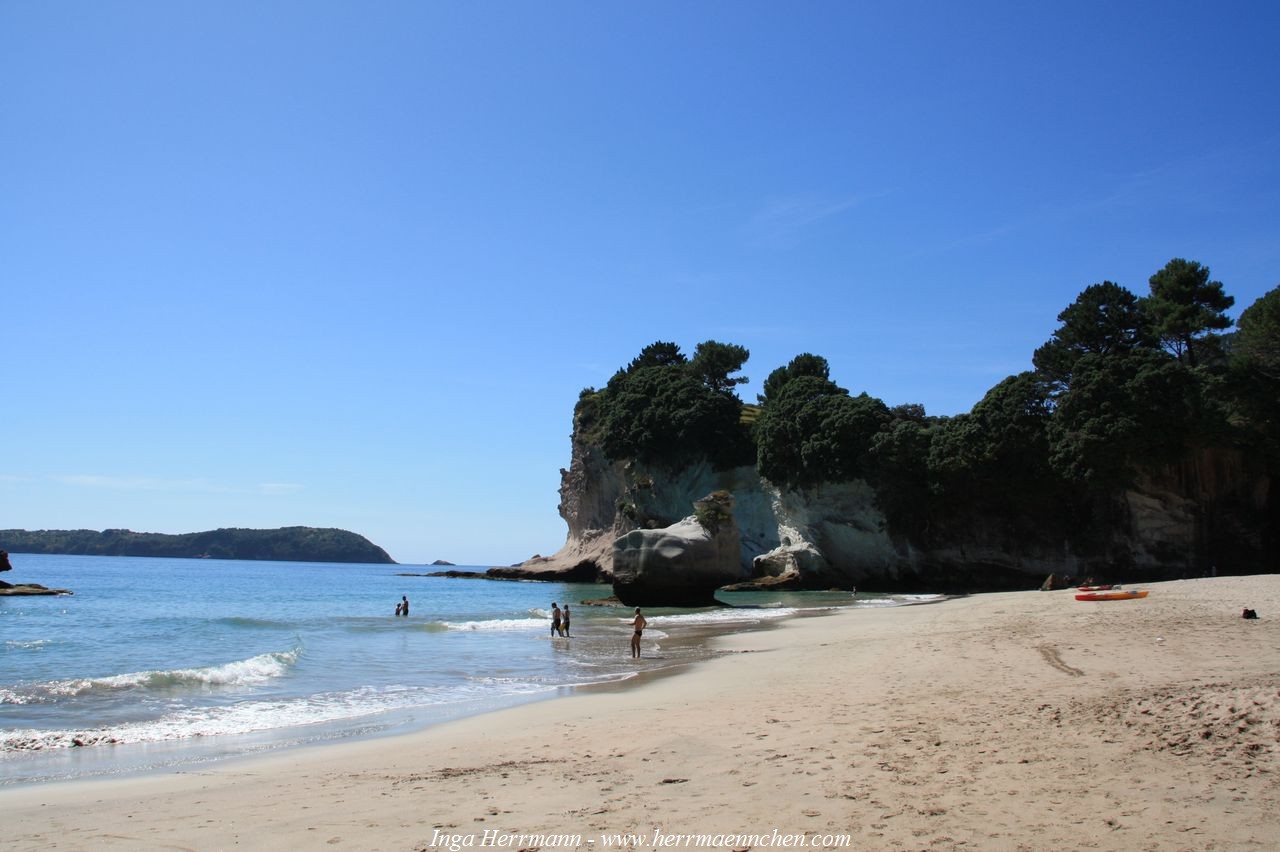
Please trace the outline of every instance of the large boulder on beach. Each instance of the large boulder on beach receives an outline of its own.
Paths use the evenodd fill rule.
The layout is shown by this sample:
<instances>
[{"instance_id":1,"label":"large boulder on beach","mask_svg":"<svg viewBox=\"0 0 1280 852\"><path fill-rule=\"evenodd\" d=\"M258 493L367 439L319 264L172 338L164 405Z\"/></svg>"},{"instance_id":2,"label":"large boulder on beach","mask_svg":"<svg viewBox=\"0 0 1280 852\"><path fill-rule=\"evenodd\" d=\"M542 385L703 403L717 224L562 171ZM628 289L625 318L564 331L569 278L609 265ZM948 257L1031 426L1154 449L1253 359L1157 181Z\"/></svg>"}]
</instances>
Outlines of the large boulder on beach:
<instances>
[{"instance_id":1,"label":"large boulder on beach","mask_svg":"<svg viewBox=\"0 0 1280 852\"><path fill-rule=\"evenodd\" d=\"M741 534L732 515L733 497L726 492L717 492L696 502L694 514L666 528L634 530L616 539L613 546L613 588L615 596L626 606L659 606L696 607L716 604L714 593L717 588L746 578L741 559Z\"/></svg>"}]
</instances>

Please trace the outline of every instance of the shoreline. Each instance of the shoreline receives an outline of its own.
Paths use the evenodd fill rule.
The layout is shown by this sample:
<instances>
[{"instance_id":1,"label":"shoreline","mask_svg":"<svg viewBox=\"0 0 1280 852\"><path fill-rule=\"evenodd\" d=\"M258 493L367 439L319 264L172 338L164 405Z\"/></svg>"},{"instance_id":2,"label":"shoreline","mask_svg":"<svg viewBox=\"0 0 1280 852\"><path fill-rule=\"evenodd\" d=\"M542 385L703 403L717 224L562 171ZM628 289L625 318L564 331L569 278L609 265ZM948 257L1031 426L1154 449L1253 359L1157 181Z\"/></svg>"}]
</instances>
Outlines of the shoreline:
<instances>
[{"instance_id":1,"label":"shoreline","mask_svg":"<svg viewBox=\"0 0 1280 852\"><path fill-rule=\"evenodd\" d=\"M537 694L509 694L482 703L462 702L407 708L330 721L206 737L194 736L181 739L90 745L86 748L54 748L19 750L0 757L0 765L7 769L0 791L66 783L139 779L152 775L205 770L236 761L253 760L303 750L407 736L458 720L584 693L622 691L641 687L646 682L679 673L704 660L718 655L708 640L730 633L772 629L776 624L794 618L826 614L842 604L795 610L782 617L772 617L773 608L727 603L725 610L763 611L759 619L730 622L726 624L699 622L685 625L653 625L657 636L640 664L621 677L608 676L601 680L564 683ZM625 646L619 643L618 657L626 658ZM592 618L578 624L590 628ZM592 641L579 633L579 641Z\"/></svg>"},{"instance_id":2,"label":"shoreline","mask_svg":"<svg viewBox=\"0 0 1280 852\"><path fill-rule=\"evenodd\" d=\"M1280 575L1157 582L1146 600L1081 604L1067 592L1009 592L954 598L936 605L842 610L713 638L716 656L630 688L577 690L569 695L446 722L421 731L243 758L196 771L45 784L0 790L1 838L15 848L183 845L192 847L349 845L382 849L428 848L439 833L574 831L586 837L613 831L744 832L847 833L855 846L1013 845L1120 848L1246 848L1269 845L1280 832L1280 756L1275 739L1280 721ZM1258 609L1259 621L1240 620L1240 606Z\"/></svg>"}]
</instances>

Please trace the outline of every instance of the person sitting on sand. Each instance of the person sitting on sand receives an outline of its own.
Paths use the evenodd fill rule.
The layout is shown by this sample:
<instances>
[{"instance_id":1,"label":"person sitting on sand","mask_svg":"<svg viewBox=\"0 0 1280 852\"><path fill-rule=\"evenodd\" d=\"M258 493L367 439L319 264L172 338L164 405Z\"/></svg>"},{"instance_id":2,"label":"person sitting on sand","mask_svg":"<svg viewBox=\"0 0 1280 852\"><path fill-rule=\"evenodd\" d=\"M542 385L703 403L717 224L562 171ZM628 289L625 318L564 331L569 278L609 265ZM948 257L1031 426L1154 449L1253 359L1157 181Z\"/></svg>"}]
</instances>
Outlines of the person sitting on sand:
<instances>
[{"instance_id":1,"label":"person sitting on sand","mask_svg":"<svg viewBox=\"0 0 1280 852\"><path fill-rule=\"evenodd\" d=\"M551 634L554 637L560 635L561 625L561 611L555 601L552 604L552 611Z\"/></svg>"},{"instance_id":2,"label":"person sitting on sand","mask_svg":"<svg viewBox=\"0 0 1280 852\"><path fill-rule=\"evenodd\" d=\"M640 658L640 650L641 638L643 630L647 625L647 621L641 613L641 609L638 606L635 610L635 615L633 622L634 633L631 639L631 650L633 658Z\"/></svg>"},{"instance_id":3,"label":"person sitting on sand","mask_svg":"<svg viewBox=\"0 0 1280 852\"><path fill-rule=\"evenodd\" d=\"M563 609L563 619L562 619L560 635L565 638L569 638L570 620L570 608L567 603Z\"/></svg>"}]
</instances>

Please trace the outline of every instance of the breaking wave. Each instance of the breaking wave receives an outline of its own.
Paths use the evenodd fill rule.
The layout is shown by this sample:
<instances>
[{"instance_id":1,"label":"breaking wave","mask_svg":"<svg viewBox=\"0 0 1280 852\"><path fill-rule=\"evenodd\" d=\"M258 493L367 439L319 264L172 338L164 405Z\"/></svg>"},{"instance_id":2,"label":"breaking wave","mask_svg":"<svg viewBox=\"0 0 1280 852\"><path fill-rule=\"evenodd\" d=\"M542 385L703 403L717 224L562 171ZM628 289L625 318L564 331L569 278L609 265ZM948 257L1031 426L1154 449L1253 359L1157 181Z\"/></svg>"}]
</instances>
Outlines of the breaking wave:
<instances>
[{"instance_id":1,"label":"breaking wave","mask_svg":"<svg viewBox=\"0 0 1280 852\"><path fill-rule=\"evenodd\" d=\"M154 720L130 722L90 729L68 730L17 729L0 731L0 754L92 746L164 742L189 738L243 734L306 725L341 722L390 711L451 705L468 702L498 702L497 707L506 700L525 698L553 692L557 685L526 680L481 678L471 683L437 687L360 688L288 699L244 701L225 706L191 708L172 712Z\"/></svg>"},{"instance_id":2,"label":"breaking wave","mask_svg":"<svg viewBox=\"0 0 1280 852\"><path fill-rule=\"evenodd\" d=\"M536 618L496 619L450 622L430 622L427 628L441 630L464 631L497 631L501 632L518 631L528 631L547 627L548 622L544 619Z\"/></svg>"},{"instance_id":3,"label":"breaking wave","mask_svg":"<svg viewBox=\"0 0 1280 852\"><path fill-rule=\"evenodd\" d=\"M96 678L71 679L0 689L0 704L19 704L38 703L97 693L116 693L127 690L160 691L179 689L259 684L284 675L300 658L303 649L299 646L288 651L267 653L243 660L205 667L135 672Z\"/></svg>"}]
</instances>

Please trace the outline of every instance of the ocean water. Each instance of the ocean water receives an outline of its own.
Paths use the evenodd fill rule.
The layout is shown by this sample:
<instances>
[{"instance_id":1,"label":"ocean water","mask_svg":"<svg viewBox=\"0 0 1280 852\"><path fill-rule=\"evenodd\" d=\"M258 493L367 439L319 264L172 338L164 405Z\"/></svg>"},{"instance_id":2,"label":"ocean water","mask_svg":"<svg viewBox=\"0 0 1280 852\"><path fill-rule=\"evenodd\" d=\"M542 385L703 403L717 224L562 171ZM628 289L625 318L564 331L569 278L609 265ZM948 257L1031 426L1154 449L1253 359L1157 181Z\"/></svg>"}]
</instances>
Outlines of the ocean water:
<instances>
[{"instance_id":1,"label":"ocean water","mask_svg":"<svg viewBox=\"0 0 1280 852\"><path fill-rule=\"evenodd\" d=\"M918 598L827 593L720 593L728 607L692 610L648 609L642 660L629 658L630 609L582 605L578 601L609 596L608 586L403 576L436 570L421 566L64 556L14 554L11 580L74 590L74 596L0 598L0 784L19 784L180 766L275 748L397 732L558 694L583 686L631 679L641 672L683 665L713 654L704 639L712 633L759 628L782 619L844 606L882 606L913 602ZM572 606L572 639L551 638L548 615L552 600ZM408 619L393 616L402 594L412 602Z\"/></svg>"}]
</instances>

